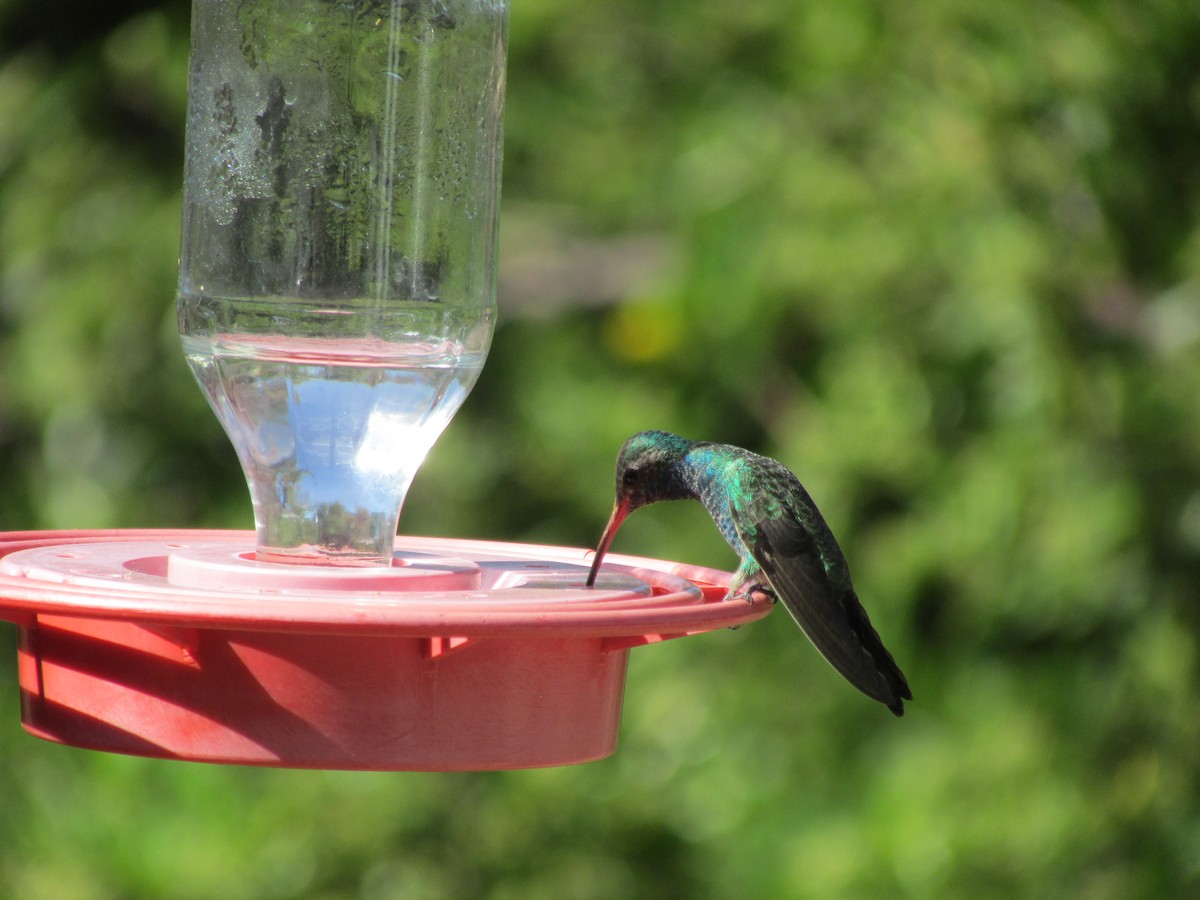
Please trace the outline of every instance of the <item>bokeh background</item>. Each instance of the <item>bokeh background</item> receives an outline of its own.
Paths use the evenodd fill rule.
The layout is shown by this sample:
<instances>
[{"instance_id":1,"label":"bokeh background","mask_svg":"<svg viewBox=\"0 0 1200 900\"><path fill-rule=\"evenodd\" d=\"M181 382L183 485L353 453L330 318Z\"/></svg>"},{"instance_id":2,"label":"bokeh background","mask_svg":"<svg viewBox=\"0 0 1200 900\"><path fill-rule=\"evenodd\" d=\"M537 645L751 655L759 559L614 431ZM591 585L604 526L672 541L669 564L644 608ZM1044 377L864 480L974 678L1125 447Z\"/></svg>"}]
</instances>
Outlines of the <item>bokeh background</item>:
<instances>
[{"instance_id":1,"label":"bokeh background","mask_svg":"<svg viewBox=\"0 0 1200 900\"><path fill-rule=\"evenodd\" d=\"M0 896L31 898L1169 897L1200 893L1200 702L1197 695L1200 574L1200 7L1187 0L816 2L789 0L513 0L503 215L502 319L484 377L417 477L400 531L590 546L611 508L613 455L628 433L652 426L744 445L784 460L803 477L844 545L866 607L910 679L916 697L903 721L853 691L814 653L782 611L751 627L634 651L619 752L590 766L512 773L434 775L271 771L115 757L43 744L19 730L13 627L0 629ZM182 362L173 319L186 88L187 0L0 0L0 529L252 525L249 504L233 453ZM668 504L636 514L615 549L731 569L735 562L698 505Z\"/></svg>"}]
</instances>

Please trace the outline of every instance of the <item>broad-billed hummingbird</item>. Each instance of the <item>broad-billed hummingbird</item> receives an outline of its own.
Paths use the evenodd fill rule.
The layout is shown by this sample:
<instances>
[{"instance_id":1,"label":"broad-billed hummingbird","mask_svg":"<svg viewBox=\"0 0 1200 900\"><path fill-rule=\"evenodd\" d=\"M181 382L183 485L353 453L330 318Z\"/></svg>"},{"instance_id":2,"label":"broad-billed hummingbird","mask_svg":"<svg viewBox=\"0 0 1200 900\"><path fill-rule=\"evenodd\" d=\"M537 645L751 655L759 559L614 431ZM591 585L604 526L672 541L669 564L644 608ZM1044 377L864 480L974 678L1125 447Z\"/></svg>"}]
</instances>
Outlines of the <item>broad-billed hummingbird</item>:
<instances>
[{"instance_id":1,"label":"broad-billed hummingbird","mask_svg":"<svg viewBox=\"0 0 1200 900\"><path fill-rule=\"evenodd\" d=\"M817 649L851 684L870 697L883 703L897 716L904 715L903 700L912 698L906 679L875 631L853 588L849 567L835 538L801 481L781 463L735 446L690 440L662 431L646 431L633 435L619 451L616 468L616 503L599 543L586 585L593 586L603 558L624 519L636 509L659 501L693 499L701 501L741 561L729 585L729 597L747 597L757 589L781 601Z\"/></svg>"}]
</instances>

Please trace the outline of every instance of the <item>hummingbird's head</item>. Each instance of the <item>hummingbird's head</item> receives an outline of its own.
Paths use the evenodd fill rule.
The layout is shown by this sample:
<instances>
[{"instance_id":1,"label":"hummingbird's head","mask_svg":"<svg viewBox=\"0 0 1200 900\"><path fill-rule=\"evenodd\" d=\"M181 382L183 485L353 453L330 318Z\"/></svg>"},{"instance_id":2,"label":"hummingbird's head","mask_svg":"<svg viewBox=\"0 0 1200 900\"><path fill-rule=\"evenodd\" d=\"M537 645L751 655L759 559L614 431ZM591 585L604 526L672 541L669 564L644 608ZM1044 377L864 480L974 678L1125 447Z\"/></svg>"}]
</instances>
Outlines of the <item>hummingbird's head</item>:
<instances>
[{"instance_id":1,"label":"hummingbird's head","mask_svg":"<svg viewBox=\"0 0 1200 900\"><path fill-rule=\"evenodd\" d=\"M635 509L662 500L687 499L693 495L683 477L680 464L693 444L690 440L663 431L645 431L634 435L626 441L618 455L616 470L616 501L609 521L600 540L587 582L590 587L594 582L602 560L622 522Z\"/></svg>"},{"instance_id":2,"label":"hummingbird's head","mask_svg":"<svg viewBox=\"0 0 1200 900\"><path fill-rule=\"evenodd\" d=\"M645 431L634 435L626 441L618 455L616 470L616 502L618 508L624 508L624 516L642 506L662 500L685 499L690 495L681 475L680 464L694 442L670 433L661 431Z\"/></svg>"}]
</instances>

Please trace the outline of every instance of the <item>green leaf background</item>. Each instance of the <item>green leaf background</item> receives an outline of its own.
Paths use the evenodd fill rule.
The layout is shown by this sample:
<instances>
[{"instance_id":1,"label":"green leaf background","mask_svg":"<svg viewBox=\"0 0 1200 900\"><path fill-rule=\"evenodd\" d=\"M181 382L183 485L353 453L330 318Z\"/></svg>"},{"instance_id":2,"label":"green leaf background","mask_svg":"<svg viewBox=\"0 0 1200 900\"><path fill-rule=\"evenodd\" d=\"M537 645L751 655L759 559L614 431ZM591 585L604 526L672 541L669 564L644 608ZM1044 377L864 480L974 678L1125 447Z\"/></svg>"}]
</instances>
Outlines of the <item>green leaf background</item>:
<instances>
[{"instance_id":1,"label":"green leaf background","mask_svg":"<svg viewBox=\"0 0 1200 900\"><path fill-rule=\"evenodd\" d=\"M1200 585L1200 8L1183 0L796 2L515 0L511 14L502 249L501 321L483 378L420 472L401 519L401 532L591 546L610 510L614 453L628 434L651 426L743 445L781 459L801 475L842 541L865 605L914 686L908 716L898 721L840 681L781 612L756 625L633 651L619 752L587 766L509 773L403 774L274 771L117 757L43 744L20 731L13 627L0 629L0 833L0 895L25 898L300 898L1167 897L1200 893L1200 708L1197 667ZM233 453L185 367L174 324L189 8L183 0L0 0L0 530L252 525L249 503ZM698 505L670 504L637 513L615 549L731 569L735 561Z\"/></svg>"}]
</instances>

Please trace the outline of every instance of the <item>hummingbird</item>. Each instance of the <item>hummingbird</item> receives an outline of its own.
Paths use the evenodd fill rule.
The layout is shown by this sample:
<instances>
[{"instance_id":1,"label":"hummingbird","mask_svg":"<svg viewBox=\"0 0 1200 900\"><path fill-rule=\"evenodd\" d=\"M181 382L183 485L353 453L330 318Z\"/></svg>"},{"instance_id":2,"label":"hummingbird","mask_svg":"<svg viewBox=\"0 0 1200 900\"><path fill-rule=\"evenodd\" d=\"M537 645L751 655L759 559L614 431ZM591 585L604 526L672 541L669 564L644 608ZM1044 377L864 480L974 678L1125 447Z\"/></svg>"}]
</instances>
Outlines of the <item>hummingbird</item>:
<instances>
[{"instance_id":1,"label":"hummingbird","mask_svg":"<svg viewBox=\"0 0 1200 900\"><path fill-rule=\"evenodd\" d=\"M907 681L873 627L853 588L849 567L835 537L800 480L780 462L732 445L694 441L663 431L643 431L629 438L619 452L616 468L616 502L598 545L586 585L593 586L605 554L623 521L633 510L662 500L700 500L741 561L729 585L727 599L762 592L783 603L800 628L830 664L858 690L884 704L897 716L904 715L903 701L912 699Z\"/></svg>"}]
</instances>

